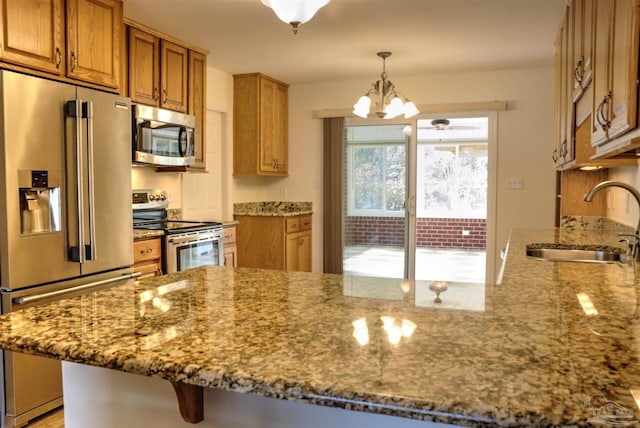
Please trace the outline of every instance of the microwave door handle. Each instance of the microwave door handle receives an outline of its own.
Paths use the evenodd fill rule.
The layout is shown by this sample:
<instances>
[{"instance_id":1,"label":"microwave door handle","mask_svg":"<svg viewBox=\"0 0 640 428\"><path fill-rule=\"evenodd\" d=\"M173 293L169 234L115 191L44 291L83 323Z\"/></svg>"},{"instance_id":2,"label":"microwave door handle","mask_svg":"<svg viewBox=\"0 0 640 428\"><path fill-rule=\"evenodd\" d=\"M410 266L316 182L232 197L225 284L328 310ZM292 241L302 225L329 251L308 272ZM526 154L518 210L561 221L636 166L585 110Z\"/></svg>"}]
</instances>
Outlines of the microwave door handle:
<instances>
[{"instance_id":1,"label":"microwave door handle","mask_svg":"<svg viewBox=\"0 0 640 428\"><path fill-rule=\"evenodd\" d=\"M187 130L186 126L180 126L180 128L178 136L178 146L179 152L181 157L185 157L188 152L189 146L189 139ZM185 146L183 151L182 138L183 132L185 135Z\"/></svg>"},{"instance_id":2,"label":"microwave door handle","mask_svg":"<svg viewBox=\"0 0 640 428\"><path fill-rule=\"evenodd\" d=\"M87 191L89 210L88 215L89 237L89 243L86 256L86 260L96 261L95 226L95 207L94 176L94 153L93 122L93 102L90 101L83 103L83 116L87 121L86 139L87 147L87 165L88 187Z\"/></svg>"},{"instance_id":3,"label":"microwave door handle","mask_svg":"<svg viewBox=\"0 0 640 428\"><path fill-rule=\"evenodd\" d=\"M74 128L75 128L73 145L73 152L75 164L75 172L74 177L75 181L77 221L76 227L77 235L77 246L70 245L68 248L68 257L71 261L82 263L85 261L85 253L79 249L83 247L84 237L84 233L82 225L82 221L84 214L84 207L82 201L82 181L81 179L83 170L82 159L81 135L82 133L82 106L80 101L76 99L67 102L67 116L74 118ZM68 242L71 242L69 235Z\"/></svg>"}]
</instances>

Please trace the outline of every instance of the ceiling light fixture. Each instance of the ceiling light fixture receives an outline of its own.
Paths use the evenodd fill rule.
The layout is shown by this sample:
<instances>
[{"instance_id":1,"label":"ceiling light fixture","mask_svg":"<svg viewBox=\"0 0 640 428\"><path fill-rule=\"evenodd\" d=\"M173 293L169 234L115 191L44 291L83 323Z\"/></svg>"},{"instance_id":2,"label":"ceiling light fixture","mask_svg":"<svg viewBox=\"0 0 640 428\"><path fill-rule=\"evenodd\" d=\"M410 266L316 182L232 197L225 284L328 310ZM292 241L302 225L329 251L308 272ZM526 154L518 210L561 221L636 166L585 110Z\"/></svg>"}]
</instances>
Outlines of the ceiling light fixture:
<instances>
[{"instance_id":1,"label":"ceiling light fixture","mask_svg":"<svg viewBox=\"0 0 640 428\"><path fill-rule=\"evenodd\" d=\"M261 0L262 4L273 9L279 19L286 23L291 25L293 29L293 33L297 34L299 25L303 24L310 20L320 8L329 3L329 0Z\"/></svg>"},{"instance_id":2,"label":"ceiling light fixture","mask_svg":"<svg viewBox=\"0 0 640 428\"><path fill-rule=\"evenodd\" d=\"M393 53L389 52L378 52L377 54L383 61L383 70L380 76L380 80L374 82L368 92L358 100L354 107L353 114L360 117L366 118L369 114L372 101L372 96L378 98L375 102L377 111L374 113L380 118L390 119L403 114L406 119L417 115L419 111L413 102L409 101L405 96L397 92L393 83L387 79L386 68L386 59Z\"/></svg>"}]
</instances>

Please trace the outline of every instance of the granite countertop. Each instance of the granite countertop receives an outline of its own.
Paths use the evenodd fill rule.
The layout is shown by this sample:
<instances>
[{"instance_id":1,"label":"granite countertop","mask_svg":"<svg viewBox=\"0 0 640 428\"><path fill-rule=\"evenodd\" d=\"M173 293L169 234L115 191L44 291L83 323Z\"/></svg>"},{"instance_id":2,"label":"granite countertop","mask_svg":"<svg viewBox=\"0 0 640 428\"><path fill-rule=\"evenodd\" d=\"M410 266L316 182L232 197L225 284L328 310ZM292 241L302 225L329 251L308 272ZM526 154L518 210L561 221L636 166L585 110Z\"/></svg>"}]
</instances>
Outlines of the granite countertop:
<instances>
[{"instance_id":1,"label":"granite countertop","mask_svg":"<svg viewBox=\"0 0 640 428\"><path fill-rule=\"evenodd\" d=\"M434 307L430 283L240 268L202 267L0 316L0 347L12 350L182 382L317 404L463 425L486 426L588 426L596 408L611 402L632 413L618 422L640 417L633 395L640 390L638 295L634 266L615 264L560 263L535 260L524 255L528 243L598 244L619 245L615 233L551 229L547 230L519 230L512 233L501 285L486 286L480 310L459 310ZM394 317L398 343L392 345L380 317ZM587 316L580 303L586 298L599 313ZM400 335L403 320L405 327L416 327L411 335Z\"/></svg>"},{"instance_id":2,"label":"granite countertop","mask_svg":"<svg viewBox=\"0 0 640 428\"><path fill-rule=\"evenodd\" d=\"M134 229L133 232L133 236L134 240L145 239L159 237L164 236L164 230L156 230L138 229Z\"/></svg>"},{"instance_id":3,"label":"granite countertop","mask_svg":"<svg viewBox=\"0 0 640 428\"><path fill-rule=\"evenodd\" d=\"M292 216L312 214L312 202L270 201L266 201L264 202L256 202L234 203L234 215L241 216Z\"/></svg>"}]
</instances>

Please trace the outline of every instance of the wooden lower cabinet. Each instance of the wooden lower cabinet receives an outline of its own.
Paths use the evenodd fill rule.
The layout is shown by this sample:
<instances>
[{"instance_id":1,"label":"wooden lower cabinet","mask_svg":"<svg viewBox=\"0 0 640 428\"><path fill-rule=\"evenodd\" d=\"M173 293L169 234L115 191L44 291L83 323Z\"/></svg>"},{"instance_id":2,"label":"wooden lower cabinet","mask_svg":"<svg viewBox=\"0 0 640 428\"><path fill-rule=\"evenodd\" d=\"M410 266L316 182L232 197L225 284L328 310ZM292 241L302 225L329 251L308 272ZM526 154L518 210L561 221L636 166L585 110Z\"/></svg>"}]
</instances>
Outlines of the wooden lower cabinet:
<instances>
[{"instance_id":1,"label":"wooden lower cabinet","mask_svg":"<svg viewBox=\"0 0 640 428\"><path fill-rule=\"evenodd\" d=\"M311 215L301 215L297 216L234 216L239 223L237 229L238 266L293 271L312 271Z\"/></svg>"},{"instance_id":2,"label":"wooden lower cabinet","mask_svg":"<svg viewBox=\"0 0 640 428\"><path fill-rule=\"evenodd\" d=\"M134 271L139 272L142 274L139 278L140 279L158 276L162 275L162 252L161 237L154 237L135 240L134 243Z\"/></svg>"},{"instance_id":3,"label":"wooden lower cabinet","mask_svg":"<svg viewBox=\"0 0 640 428\"><path fill-rule=\"evenodd\" d=\"M224 254L224 266L231 267L237 267L238 265L237 255L236 234L236 226L229 226L224 228L223 248Z\"/></svg>"}]
</instances>

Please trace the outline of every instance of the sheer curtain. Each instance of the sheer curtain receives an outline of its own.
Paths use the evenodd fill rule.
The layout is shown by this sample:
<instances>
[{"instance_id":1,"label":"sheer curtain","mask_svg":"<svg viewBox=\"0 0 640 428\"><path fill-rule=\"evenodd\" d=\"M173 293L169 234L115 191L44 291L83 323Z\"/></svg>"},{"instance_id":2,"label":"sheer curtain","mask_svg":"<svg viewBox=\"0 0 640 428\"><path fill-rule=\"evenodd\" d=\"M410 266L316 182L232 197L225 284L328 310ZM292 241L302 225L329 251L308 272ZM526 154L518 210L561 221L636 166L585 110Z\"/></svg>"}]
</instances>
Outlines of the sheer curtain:
<instances>
[{"instance_id":1,"label":"sheer curtain","mask_svg":"<svg viewBox=\"0 0 640 428\"><path fill-rule=\"evenodd\" d=\"M323 123L323 163L324 167L323 186L323 230L324 272L341 274L343 270L343 238L342 234L343 224L343 204L342 197L344 186L343 177L344 155L344 117L324 118Z\"/></svg>"}]
</instances>

